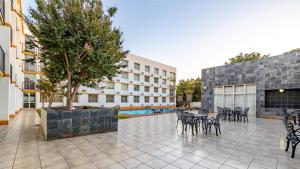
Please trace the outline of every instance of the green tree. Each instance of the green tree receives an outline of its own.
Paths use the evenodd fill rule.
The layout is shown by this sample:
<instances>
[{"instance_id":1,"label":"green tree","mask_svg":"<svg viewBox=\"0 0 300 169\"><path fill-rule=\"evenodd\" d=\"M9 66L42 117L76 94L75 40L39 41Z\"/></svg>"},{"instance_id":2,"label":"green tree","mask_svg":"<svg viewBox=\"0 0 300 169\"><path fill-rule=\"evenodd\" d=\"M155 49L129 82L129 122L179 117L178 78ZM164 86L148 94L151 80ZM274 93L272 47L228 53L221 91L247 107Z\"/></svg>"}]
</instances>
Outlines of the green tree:
<instances>
[{"instance_id":1,"label":"green tree","mask_svg":"<svg viewBox=\"0 0 300 169\"><path fill-rule=\"evenodd\" d=\"M41 95L42 101L42 105L44 108L45 99L48 98L49 100L48 107L50 107L52 106L53 98L54 100L54 95L57 93L58 89L58 83L51 82L50 80L45 78L42 78L37 81L37 87Z\"/></svg>"},{"instance_id":2,"label":"green tree","mask_svg":"<svg viewBox=\"0 0 300 169\"><path fill-rule=\"evenodd\" d=\"M73 106L73 101L80 86L84 86L97 88L97 84L106 78L111 79L118 73L120 68L124 67L121 62L128 52L123 49L122 32L117 28L113 27L111 19L117 11L116 7L109 8L107 13L104 12L101 1L89 0L35 0L37 9L29 8L29 16L25 16L25 20L29 29L37 40L40 50L39 55L41 63L45 66L47 71L46 77L50 76L55 79L59 80L66 89L67 105L67 109L71 110Z\"/></svg>"},{"instance_id":3,"label":"green tree","mask_svg":"<svg viewBox=\"0 0 300 169\"><path fill-rule=\"evenodd\" d=\"M241 53L236 56L232 58L230 58L228 63L226 61L225 64L233 64L236 63L249 61L253 60L257 60L267 57L269 57L269 53L268 55L261 54L257 52L254 52L250 53Z\"/></svg>"},{"instance_id":4,"label":"green tree","mask_svg":"<svg viewBox=\"0 0 300 169\"><path fill-rule=\"evenodd\" d=\"M177 85L176 89L177 101L177 105L180 106L187 106L189 103L188 99L191 97L192 101L196 102L200 102L201 100L201 80L199 77L195 79L180 80Z\"/></svg>"}]
</instances>

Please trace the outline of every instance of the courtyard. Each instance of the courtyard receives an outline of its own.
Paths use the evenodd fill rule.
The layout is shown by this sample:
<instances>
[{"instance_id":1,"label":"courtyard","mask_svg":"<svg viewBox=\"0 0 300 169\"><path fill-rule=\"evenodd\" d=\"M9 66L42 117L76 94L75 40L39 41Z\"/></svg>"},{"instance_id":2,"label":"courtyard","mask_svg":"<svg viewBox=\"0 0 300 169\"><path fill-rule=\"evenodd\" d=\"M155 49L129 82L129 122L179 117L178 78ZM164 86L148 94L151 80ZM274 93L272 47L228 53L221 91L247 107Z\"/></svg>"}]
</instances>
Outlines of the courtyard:
<instances>
[{"instance_id":1,"label":"courtyard","mask_svg":"<svg viewBox=\"0 0 300 169\"><path fill-rule=\"evenodd\" d=\"M51 168L55 169L68 168L93 169L99 168L108 169L141 168L145 169L158 168L174 169L179 168L191 168L196 169L215 168L228 169L232 168L243 169L295 169L300 167L300 152L298 148L294 159L290 159L290 152L285 152L285 132L282 122L278 120L258 119L253 117L249 119L249 123L237 122L221 122L221 128L222 134L216 138L214 131L206 135L201 131L198 135L192 136L190 131L182 136L181 131L181 125L176 130L176 114L170 114L133 118L119 121L119 128L118 132L106 133L49 141L45 141L41 133L38 115L32 110L24 110L15 120L11 126L1 126L0 131L0 168L26 168L35 169L42 168L47 169Z\"/></svg>"}]
</instances>

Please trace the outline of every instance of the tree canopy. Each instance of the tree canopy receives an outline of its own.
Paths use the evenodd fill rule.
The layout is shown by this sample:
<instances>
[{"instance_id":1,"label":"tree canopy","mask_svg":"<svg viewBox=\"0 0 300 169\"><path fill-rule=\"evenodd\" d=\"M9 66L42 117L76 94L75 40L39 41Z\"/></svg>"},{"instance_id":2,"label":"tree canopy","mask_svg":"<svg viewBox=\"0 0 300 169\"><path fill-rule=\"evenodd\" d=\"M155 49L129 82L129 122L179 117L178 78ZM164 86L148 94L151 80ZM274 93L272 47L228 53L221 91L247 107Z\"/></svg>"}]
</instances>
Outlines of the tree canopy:
<instances>
[{"instance_id":1,"label":"tree canopy","mask_svg":"<svg viewBox=\"0 0 300 169\"><path fill-rule=\"evenodd\" d=\"M257 60L267 57L269 57L269 54L267 55L256 52L252 52L250 53L241 53L234 57L229 59L229 62L225 62L225 64L232 64L236 63L249 61L253 60Z\"/></svg>"},{"instance_id":2,"label":"tree canopy","mask_svg":"<svg viewBox=\"0 0 300 169\"><path fill-rule=\"evenodd\" d=\"M29 15L24 18L29 29L36 39L40 49L39 54L40 62L45 66L43 71L47 72L45 75L50 78L59 80L61 83L65 83L67 100L67 107L69 110L72 108L73 100L80 85L96 88L98 83L105 79L112 79L119 71L122 66L119 62L125 57L128 52L123 47L122 33L119 28L113 27L111 19L115 14L117 10L115 7L109 8L106 13L103 9L102 2L93 0L35 0L37 8L30 8Z\"/></svg>"},{"instance_id":3,"label":"tree canopy","mask_svg":"<svg viewBox=\"0 0 300 169\"><path fill-rule=\"evenodd\" d=\"M177 106L186 106L188 103L188 99L186 98L190 95L192 95L192 101L195 102L200 102L201 100L201 80L199 77L195 79L180 80L177 85L176 89L177 101ZM178 99L178 97L181 97L181 99Z\"/></svg>"}]
</instances>

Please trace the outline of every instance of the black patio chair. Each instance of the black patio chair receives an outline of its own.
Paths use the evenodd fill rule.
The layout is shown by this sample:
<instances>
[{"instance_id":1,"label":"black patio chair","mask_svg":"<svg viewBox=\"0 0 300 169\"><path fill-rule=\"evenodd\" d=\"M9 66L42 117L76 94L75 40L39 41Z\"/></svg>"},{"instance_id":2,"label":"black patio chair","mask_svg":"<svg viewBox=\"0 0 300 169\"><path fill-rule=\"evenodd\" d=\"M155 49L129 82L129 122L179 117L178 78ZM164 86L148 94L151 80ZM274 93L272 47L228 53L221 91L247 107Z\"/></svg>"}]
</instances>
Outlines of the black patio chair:
<instances>
[{"instance_id":1,"label":"black patio chair","mask_svg":"<svg viewBox=\"0 0 300 169\"><path fill-rule=\"evenodd\" d=\"M198 133L198 129L197 122L198 124L197 118L194 117L194 114L190 113L184 112L182 116L182 134L184 134L184 130L186 132L188 127L190 127L192 130L192 134L194 137L194 128L197 134Z\"/></svg>"},{"instance_id":2,"label":"black patio chair","mask_svg":"<svg viewBox=\"0 0 300 169\"><path fill-rule=\"evenodd\" d=\"M288 117L288 119L293 120L293 121L296 126L297 122L297 116L293 114L295 113L293 112L288 112L287 109L283 108L283 114L284 118Z\"/></svg>"},{"instance_id":3,"label":"black patio chair","mask_svg":"<svg viewBox=\"0 0 300 169\"><path fill-rule=\"evenodd\" d=\"M241 107L234 107L233 114L233 120L235 121L239 121L241 120L240 116L241 118L241 112L242 114L243 108Z\"/></svg>"},{"instance_id":4,"label":"black patio chair","mask_svg":"<svg viewBox=\"0 0 300 169\"><path fill-rule=\"evenodd\" d=\"M293 123L289 121L287 117L284 117L284 118L283 122L287 131L287 133L286 140L287 138L287 143L285 151L288 151L290 143L292 143L292 153L291 158L294 158L296 149L297 146L300 141L300 128L296 129L294 129L294 127Z\"/></svg>"},{"instance_id":5,"label":"black patio chair","mask_svg":"<svg viewBox=\"0 0 300 169\"><path fill-rule=\"evenodd\" d=\"M184 111L182 108L177 108L176 110L177 120L176 129L178 126L178 122L183 120L182 119L182 118Z\"/></svg>"},{"instance_id":6,"label":"black patio chair","mask_svg":"<svg viewBox=\"0 0 300 169\"><path fill-rule=\"evenodd\" d=\"M226 117L226 120L227 118L230 122L232 120L233 116L233 112L230 108L226 107L224 107L223 110L223 112Z\"/></svg>"},{"instance_id":7,"label":"black patio chair","mask_svg":"<svg viewBox=\"0 0 300 169\"><path fill-rule=\"evenodd\" d=\"M221 113L221 118L222 122L224 120L226 120L227 116L225 112L224 113L223 108L219 107L217 107L217 111L220 115Z\"/></svg>"},{"instance_id":8,"label":"black patio chair","mask_svg":"<svg viewBox=\"0 0 300 169\"><path fill-rule=\"evenodd\" d=\"M242 111L241 116L241 121L243 118L244 123L246 118L248 123L248 117L249 107L248 107L243 110L245 111Z\"/></svg>"},{"instance_id":9,"label":"black patio chair","mask_svg":"<svg viewBox=\"0 0 300 169\"><path fill-rule=\"evenodd\" d=\"M221 135L220 124L220 120L222 115L218 113L216 116L216 117L207 118L207 120L205 124L205 134L207 134L207 129L209 129L209 134L211 131L211 126L214 126L215 127L216 135L217 137L218 135L218 131Z\"/></svg>"}]
</instances>

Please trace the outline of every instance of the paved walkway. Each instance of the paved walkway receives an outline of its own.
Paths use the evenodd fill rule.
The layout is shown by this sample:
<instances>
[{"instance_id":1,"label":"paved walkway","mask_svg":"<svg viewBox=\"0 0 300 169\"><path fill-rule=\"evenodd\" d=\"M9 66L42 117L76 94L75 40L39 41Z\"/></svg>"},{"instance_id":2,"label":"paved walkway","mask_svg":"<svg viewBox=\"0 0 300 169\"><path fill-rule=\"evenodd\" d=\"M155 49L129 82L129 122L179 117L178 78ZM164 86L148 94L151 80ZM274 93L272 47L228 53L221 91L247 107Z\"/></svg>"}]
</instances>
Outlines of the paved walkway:
<instances>
[{"instance_id":1,"label":"paved walkway","mask_svg":"<svg viewBox=\"0 0 300 169\"><path fill-rule=\"evenodd\" d=\"M90 169L102 168L107 169L140 168L144 169L159 168L171 169L184 168L203 169L203 168L240 169L300 169L300 147L298 146L295 159L290 159L290 151L287 153L283 151L285 144L284 137L285 133L281 121L260 119L251 118L249 123L223 122L221 126L222 135L217 137L213 133L206 135L201 133L194 137L190 134L181 135L181 127L175 129L176 114L161 115L120 120L118 132L100 134L50 141L46 142L41 134L41 130L39 126L35 126L38 122L37 114L32 111L25 110L16 118L13 125L4 127L0 126L0 168L57 169L67 168Z\"/></svg>"}]
</instances>

